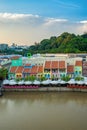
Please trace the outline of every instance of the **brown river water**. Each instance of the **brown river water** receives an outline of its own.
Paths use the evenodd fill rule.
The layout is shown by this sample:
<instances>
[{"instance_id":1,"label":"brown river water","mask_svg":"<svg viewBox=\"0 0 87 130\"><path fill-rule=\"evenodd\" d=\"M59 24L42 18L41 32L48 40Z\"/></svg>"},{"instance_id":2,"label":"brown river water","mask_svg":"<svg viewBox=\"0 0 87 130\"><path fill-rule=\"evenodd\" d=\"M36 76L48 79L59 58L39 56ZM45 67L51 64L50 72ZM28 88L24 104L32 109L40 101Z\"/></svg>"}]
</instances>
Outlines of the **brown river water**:
<instances>
[{"instance_id":1,"label":"brown river water","mask_svg":"<svg viewBox=\"0 0 87 130\"><path fill-rule=\"evenodd\" d=\"M73 92L5 92L3 97L0 98L0 130L87 130L87 93Z\"/></svg>"}]
</instances>

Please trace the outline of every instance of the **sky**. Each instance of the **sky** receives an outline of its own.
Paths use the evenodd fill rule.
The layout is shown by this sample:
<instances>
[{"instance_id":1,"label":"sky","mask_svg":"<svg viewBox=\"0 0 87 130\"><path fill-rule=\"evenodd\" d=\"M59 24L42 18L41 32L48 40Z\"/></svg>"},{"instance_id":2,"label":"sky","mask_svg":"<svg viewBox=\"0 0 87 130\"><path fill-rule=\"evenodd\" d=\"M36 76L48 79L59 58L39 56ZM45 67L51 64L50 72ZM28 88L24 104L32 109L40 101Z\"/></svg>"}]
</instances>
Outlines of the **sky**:
<instances>
[{"instance_id":1,"label":"sky","mask_svg":"<svg viewBox=\"0 0 87 130\"><path fill-rule=\"evenodd\" d=\"M75 33L76 35L81 34L82 34L85 32L87 32L87 0L0 0L0 43L7 43L10 45L13 43L15 43L19 45L31 45L35 43L35 42L39 43L41 40L50 38L52 36L58 36L64 32Z\"/></svg>"}]
</instances>

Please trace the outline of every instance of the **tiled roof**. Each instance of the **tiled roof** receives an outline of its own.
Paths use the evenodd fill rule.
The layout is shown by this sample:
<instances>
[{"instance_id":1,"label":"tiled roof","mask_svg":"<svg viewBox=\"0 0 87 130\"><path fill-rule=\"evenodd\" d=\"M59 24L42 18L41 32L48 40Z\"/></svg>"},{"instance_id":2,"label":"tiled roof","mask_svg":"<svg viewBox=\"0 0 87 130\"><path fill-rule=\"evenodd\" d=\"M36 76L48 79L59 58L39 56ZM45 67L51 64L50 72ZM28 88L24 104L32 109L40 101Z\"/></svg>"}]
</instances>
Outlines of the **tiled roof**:
<instances>
[{"instance_id":1,"label":"tiled roof","mask_svg":"<svg viewBox=\"0 0 87 130\"><path fill-rule=\"evenodd\" d=\"M51 65L51 69L58 69L59 68L58 61L52 61Z\"/></svg>"},{"instance_id":2,"label":"tiled roof","mask_svg":"<svg viewBox=\"0 0 87 130\"><path fill-rule=\"evenodd\" d=\"M24 68L23 66L19 66L16 71L16 73L22 73Z\"/></svg>"},{"instance_id":3,"label":"tiled roof","mask_svg":"<svg viewBox=\"0 0 87 130\"><path fill-rule=\"evenodd\" d=\"M31 71L31 69L29 68L24 68L23 73L30 73Z\"/></svg>"},{"instance_id":4,"label":"tiled roof","mask_svg":"<svg viewBox=\"0 0 87 130\"><path fill-rule=\"evenodd\" d=\"M65 61L59 61L59 69L64 69L65 67Z\"/></svg>"},{"instance_id":5,"label":"tiled roof","mask_svg":"<svg viewBox=\"0 0 87 130\"><path fill-rule=\"evenodd\" d=\"M30 66L32 64L25 64L25 66Z\"/></svg>"},{"instance_id":6,"label":"tiled roof","mask_svg":"<svg viewBox=\"0 0 87 130\"><path fill-rule=\"evenodd\" d=\"M10 73L15 73L16 69L17 71L17 66L14 66L10 68Z\"/></svg>"},{"instance_id":7,"label":"tiled roof","mask_svg":"<svg viewBox=\"0 0 87 130\"><path fill-rule=\"evenodd\" d=\"M10 58L12 59L10 60L16 60L20 58L20 56L14 56Z\"/></svg>"},{"instance_id":8,"label":"tiled roof","mask_svg":"<svg viewBox=\"0 0 87 130\"><path fill-rule=\"evenodd\" d=\"M67 73L73 73L74 71L74 65L68 65L67 68Z\"/></svg>"},{"instance_id":9,"label":"tiled roof","mask_svg":"<svg viewBox=\"0 0 87 130\"><path fill-rule=\"evenodd\" d=\"M43 68L47 69L50 69L51 67L51 61L46 61L45 63L45 67Z\"/></svg>"},{"instance_id":10,"label":"tiled roof","mask_svg":"<svg viewBox=\"0 0 87 130\"><path fill-rule=\"evenodd\" d=\"M82 61L76 61L75 66L82 66Z\"/></svg>"},{"instance_id":11,"label":"tiled roof","mask_svg":"<svg viewBox=\"0 0 87 130\"><path fill-rule=\"evenodd\" d=\"M31 75L33 73L37 73L38 71L38 66L33 66L31 69Z\"/></svg>"},{"instance_id":12,"label":"tiled roof","mask_svg":"<svg viewBox=\"0 0 87 130\"><path fill-rule=\"evenodd\" d=\"M43 71L43 66L38 66L38 73L42 73Z\"/></svg>"}]
</instances>

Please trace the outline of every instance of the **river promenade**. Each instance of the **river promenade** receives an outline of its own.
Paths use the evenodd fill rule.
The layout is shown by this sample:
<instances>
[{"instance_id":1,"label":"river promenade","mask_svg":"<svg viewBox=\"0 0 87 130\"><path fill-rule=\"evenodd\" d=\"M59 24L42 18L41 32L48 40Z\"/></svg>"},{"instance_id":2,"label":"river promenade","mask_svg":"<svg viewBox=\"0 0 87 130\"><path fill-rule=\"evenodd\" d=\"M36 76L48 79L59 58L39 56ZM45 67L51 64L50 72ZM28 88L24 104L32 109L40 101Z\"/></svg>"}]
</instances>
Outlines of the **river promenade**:
<instances>
[{"instance_id":1,"label":"river promenade","mask_svg":"<svg viewBox=\"0 0 87 130\"><path fill-rule=\"evenodd\" d=\"M20 88L22 89L18 88L12 88L8 89L6 88L2 88L2 91L5 92L86 92L87 94L87 89L82 89L78 88L77 90L77 88L73 88L61 87L41 87L37 88L28 89Z\"/></svg>"}]
</instances>

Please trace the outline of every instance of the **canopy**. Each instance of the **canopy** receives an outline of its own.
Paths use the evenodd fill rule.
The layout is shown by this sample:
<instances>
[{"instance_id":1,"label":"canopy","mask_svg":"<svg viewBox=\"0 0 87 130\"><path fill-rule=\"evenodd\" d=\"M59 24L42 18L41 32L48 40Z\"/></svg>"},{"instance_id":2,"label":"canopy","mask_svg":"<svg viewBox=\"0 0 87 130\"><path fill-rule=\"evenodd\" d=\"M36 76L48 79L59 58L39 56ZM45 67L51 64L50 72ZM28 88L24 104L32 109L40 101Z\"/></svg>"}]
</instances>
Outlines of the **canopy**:
<instances>
[{"instance_id":1,"label":"canopy","mask_svg":"<svg viewBox=\"0 0 87 130\"><path fill-rule=\"evenodd\" d=\"M58 81L56 80L49 82L54 85L58 84Z\"/></svg>"},{"instance_id":2,"label":"canopy","mask_svg":"<svg viewBox=\"0 0 87 130\"><path fill-rule=\"evenodd\" d=\"M23 85L24 83L23 79L22 81L20 81L19 80L18 85Z\"/></svg>"},{"instance_id":3,"label":"canopy","mask_svg":"<svg viewBox=\"0 0 87 130\"><path fill-rule=\"evenodd\" d=\"M51 80L44 80L46 81L42 81L43 86L44 85L47 85L51 83Z\"/></svg>"},{"instance_id":4,"label":"canopy","mask_svg":"<svg viewBox=\"0 0 87 130\"><path fill-rule=\"evenodd\" d=\"M35 85L40 85L40 81L35 80L33 83Z\"/></svg>"},{"instance_id":5,"label":"canopy","mask_svg":"<svg viewBox=\"0 0 87 130\"><path fill-rule=\"evenodd\" d=\"M33 83L30 81L25 81L24 84L27 85L31 85Z\"/></svg>"},{"instance_id":6,"label":"canopy","mask_svg":"<svg viewBox=\"0 0 87 130\"><path fill-rule=\"evenodd\" d=\"M9 85L16 85L18 83L14 80L10 80L9 83Z\"/></svg>"},{"instance_id":7,"label":"canopy","mask_svg":"<svg viewBox=\"0 0 87 130\"><path fill-rule=\"evenodd\" d=\"M3 82L3 85L9 84L9 80L5 79Z\"/></svg>"}]
</instances>

